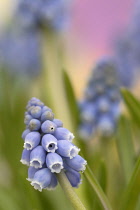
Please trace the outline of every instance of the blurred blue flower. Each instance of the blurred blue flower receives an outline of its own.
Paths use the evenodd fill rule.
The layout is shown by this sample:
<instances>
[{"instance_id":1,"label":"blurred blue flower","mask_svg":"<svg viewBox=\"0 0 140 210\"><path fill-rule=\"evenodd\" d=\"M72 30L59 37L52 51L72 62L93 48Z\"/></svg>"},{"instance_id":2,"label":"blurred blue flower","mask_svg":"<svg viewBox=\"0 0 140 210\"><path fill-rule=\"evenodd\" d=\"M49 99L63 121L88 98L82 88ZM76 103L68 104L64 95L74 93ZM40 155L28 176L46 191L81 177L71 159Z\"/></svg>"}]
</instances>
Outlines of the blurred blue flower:
<instances>
[{"instance_id":1,"label":"blurred blue flower","mask_svg":"<svg viewBox=\"0 0 140 210\"><path fill-rule=\"evenodd\" d=\"M54 119L54 115L52 111L49 107L45 106L39 99L33 98L28 102L27 107L26 105L27 110L25 113L25 119L24 121L27 129L23 132L22 137L24 141L24 148L21 159L21 162L29 167L28 172L28 176L27 180L30 181L32 186L36 189L40 191L45 188L49 190L53 189L57 186L58 182L56 176L56 174L61 172L63 170L65 173L73 188L74 187L78 187L81 182L81 178L80 171L84 171L87 163L79 154L80 149L75 146L72 142L74 135L67 129L62 127L63 123L58 119ZM39 123L35 123L37 122L41 123L39 127L35 126ZM32 127L31 122L35 122ZM69 160L73 160L73 162L69 162ZM32 130L37 129L34 131Z\"/></svg>"},{"instance_id":2,"label":"blurred blue flower","mask_svg":"<svg viewBox=\"0 0 140 210\"><path fill-rule=\"evenodd\" d=\"M0 35L0 65L5 69L11 74L15 74L15 75L19 74L31 76L35 76L39 74L41 66L40 61L41 57L40 48L40 40L38 34L34 31L29 31L17 30L16 27L12 27L14 28L3 31Z\"/></svg>"},{"instance_id":3,"label":"blurred blue flower","mask_svg":"<svg viewBox=\"0 0 140 210\"><path fill-rule=\"evenodd\" d=\"M120 37L117 38L115 45L115 57L118 65L118 69L120 76L121 81L121 85L131 88L133 86L137 79L139 74L140 68L140 0L137 0L135 3L133 12L129 24L126 28L125 31L120 34Z\"/></svg>"},{"instance_id":4,"label":"blurred blue flower","mask_svg":"<svg viewBox=\"0 0 140 210\"><path fill-rule=\"evenodd\" d=\"M118 39L115 45L115 58L118 65L118 72L120 76L120 81L122 86L129 88L131 88L134 84L136 78L138 62L139 59L135 58L137 57L136 54L139 55L139 54L140 53L136 52L136 48L134 46L134 41L128 32L127 33L127 34L122 36L122 37Z\"/></svg>"},{"instance_id":5,"label":"blurred blue flower","mask_svg":"<svg viewBox=\"0 0 140 210\"><path fill-rule=\"evenodd\" d=\"M49 29L57 30L61 30L65 28L67 26L69 19L70 4L70 0L35 0L37 1L31 0L18 0L17 10L16 14L19 18L20 23L24 26L22 27L29 28L46 27Z\"/></svg>"},{"instance_id":6,"label":"blurred blue flower","mask_svg":"<svg viewBox=\"0 0 140 210\"><path fill-rule=\"evenodd\" d=\"M120 82L117 65L114 59L109 57L105 57L101 59L100 59L97 64L90 76L88 83L84 92L84 95L82 100L79 104L81 122L79 126L79 133L80 137L84 140L88 140L92 138L95 133L97 133L103 136L111 136L114 132L116 125L117 120L120 113L120 109L119 105L120 101L120 94L119 90Z\"/></svg>"}]
</instances>

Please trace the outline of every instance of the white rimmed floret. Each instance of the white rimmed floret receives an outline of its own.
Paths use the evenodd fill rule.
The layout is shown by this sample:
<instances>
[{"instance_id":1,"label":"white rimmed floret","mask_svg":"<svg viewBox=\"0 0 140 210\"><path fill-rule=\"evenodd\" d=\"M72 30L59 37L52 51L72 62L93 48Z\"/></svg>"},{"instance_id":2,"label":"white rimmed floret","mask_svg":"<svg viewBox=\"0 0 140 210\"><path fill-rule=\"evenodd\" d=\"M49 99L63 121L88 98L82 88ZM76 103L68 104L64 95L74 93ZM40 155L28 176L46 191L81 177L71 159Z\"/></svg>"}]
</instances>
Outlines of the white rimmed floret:
<instances>
[{"instance_id":1,"label":"white rimmed floret","mask_svg":"<svg viewBox=\"0 0 140 210\"><path fill-rule=\"evenodd\" d=\"M81 150L70 142L66 140L59 140L57 144L58 144L58 146L57 153L64 157L69 157L71 159L77 155L79 152Z\"/></svg>"},{"instance_id":2,"label":"white rimmed floret","mask_svg":"<svg viewBox=\"0 0 140 210\"><path fill-rule=\"evenodd\" d=\"M42 139L42 145L44 149L48 152L53 152L54 153L58 147L57 146L57 140L54 136L50 134L47 134L43 136Z\"/></svg>"},{"instance_id":3,"label":"white rimmed floret","mask_svg":"<svg viewBox=\"0 0 140 210\"><path fill-rule=\"evenodd\" d=\"M57 162L55 163L51 165L50 164L50 169L52 173L56 172L54 173L60 173L61 169L63 169L62 163L61 162Z\"/></svg>"},{"instance_id":4,"label":"white rimmed floret","mask_svg":"<svg viewBox=\"0 0 140 210\"><path fill-rule=\"evenodd\" d=\"M38 146L32 150L30 156L30 166L37 168L41 168L45 162L46 154L46 153L43 147L42 146Z\"/></svg>"},{"instance_id":5,"label":"white rimmed floret","mask_svg":"<svg viewBox=\"0 0 140 210\"><path fill-rule=\"evenodd\" d=\"M30 164L30 151L26 149L24 149L22 153L22 156L20 162L25 165L29 166Z\"/></svg>"},{"instance_id":6,"label":"white rimmed floret","mask_svg":"<svg viewBox=\"0 0 140 210\"><path fill-rule=\"evenodd\" d=\"M63 168L63 161L61 157L61 156L56 153L51 153L47 154L46 160L46 164L49 169L50 169L52 173L60 173L60 172Z\"/></svg>"},{"instance_id":7,"label":"white rimmed floret","mask_svg":"<svg viewBox=\"0 0 140 210\"><path fill-rule=\"evenodd\" d=\"M33 148L33 143L28 141L25 142L23 147L27 149L28 150L32 150Z\"/></svg>"},{"instance_id":8,"label":"white rimmed floret","mask_svg":"<svg viewBox=\"0 0 140 210\"><path fill-rule=\"evenodd\" d=\"M74 138L73 132L72 134L68 129L60 127L58 127L55 131L54 135L57 139L58 140L67 140L71 142Z\"/></svg>"},{"instance_id":9,"label":"white rimmed floret","mask_svg":"<svg viewBox=\"0 0 140 210\"><path fill-rule=\"evenodd\" d=\"M40 141L40 139L41 137L39 132L30 132L30 133L26 135L24 144L24 148L28 150L32 150L34 148L39 145Z\"/></svg>"},{"instance_id":10,"label":"white rimmed floret","mask_svg":"<svg viewBox=\"0 0 140 210\"><path fill-rule=\"evenodd\" d=\"M79 172L79 171L83 171L82 172L86 169L87 161L79 155L75 156L73 159L65 158L65 160L66 164L73 169Z\"/></svg>"},{"instance_id":11,"label":"white rimmed floret","mask_svg":"<svg viewBox=\"0 0 140 210\"><path fill-rule=\"evenodd\" d=\"M28 169L28 178L25 179L29 181L31 181L29 182L33 181L33 180L35 173L40 169L33 168L35 167L30 166Z\"/></svg>"},{"instance_id":12,"label":"white rimmed floret","mask_svg":"<svg viewBox=\"0 0 140 210\"><path fill-rule=\"evenodd\" d=\"M34 159L30 161L30 166L31 166L37 169L42 167L42 165L41 161L37 159Z\"/></svg>"},{"instance_id":13,"label":"white rimmed floret","mask_svg":"<svg viewBox=\"0 0 140 210\"><path fill-rule=\"evenodd\" d=\"M42 189L48 188L47 187L50 185L51 181L52 175L51 171L47 168L45 168L38 170L34 175L33 182L32 180L31 184L34 188L35 189L40 191L41 193Z\"/></svg>"},{"instance_id":14,"label":"white rimmed floret","mask_svg":"<svg viewBox=\"0 0 140 210\"><path fill-rule=\"evenodd\" d=\"M42 184L36 181L32 181L31 184L34 188L34 189L39 191L42 192L43 186L42 188Z\"/></svg>"}]
</instances>

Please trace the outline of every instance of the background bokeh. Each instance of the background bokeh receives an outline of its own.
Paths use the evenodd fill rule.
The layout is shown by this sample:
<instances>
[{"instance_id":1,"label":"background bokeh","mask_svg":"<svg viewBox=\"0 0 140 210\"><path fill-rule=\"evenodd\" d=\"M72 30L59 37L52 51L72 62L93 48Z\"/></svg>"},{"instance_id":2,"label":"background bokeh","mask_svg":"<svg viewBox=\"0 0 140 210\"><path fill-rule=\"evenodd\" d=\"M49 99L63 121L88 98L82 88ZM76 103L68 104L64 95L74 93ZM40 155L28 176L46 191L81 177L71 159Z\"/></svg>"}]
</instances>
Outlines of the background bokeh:
<instances>
[{"instance_id":1,"label":"background bokeh","mask_svg":"<svg viewBox=\"0 0 140 210\"><path fill-rule=\"evenodd\" d=\"M68 128L76 136L74 142L81 149L81 153L87 161L99 184L101 191L101 198L104 192L114 210L140 210L140 199L138 199L140 194L140 182L138 178L140 173L140 165L139 156L140 146L139 142L140 104L138 100L130 93L123 89L122 94L125 100L120 99L120 91L118 89L120 83L116 80L111 87L116 88L119 94L117 105L119 104L121 108L122 114L116 127L113 137L94 136L90 141L82 141L78 133L80 113L80 99L84 101L83 97L85 88L89 79L91 83L96 83L96 79L92 81L95 75L90 73L94 68L101 57L114 55L114 43L119 36L125 31L133 14L134 0L105 0L107 1L100 0L96 1L90 0L74 0L71 5L70 22L68 28L61 33L54 33L43 31L41 46L42 64L39 73L29 72L26 74L20 72L12 74L12 70L0 69L0 101L0 199L0 210L22 210L26 208L28 210L45 210L46 208L50 210L71 210L73 209L59 186L55 191L44 191L40 193L34 190L26 180L27 174L27 168L20 163L21 154L23 147L23 143L21 136L24 129L24 113L26 105L29 99L34 96L40 98L46 105L51 107L56 117L61 119L64 123L64 127ZM83 183L80 188L75 190L87 208L87 210L102 210L103 208L97 193L91 182L82 174ZM6 0L0 2L0 35L6 26L14 26L13 16L18 0ZM134 79L134 85L131 90L139 88ZM12 52L10 44L7 47L7 52ZM130 198L133 192L135 193L130 204ZM105 75L101 83L103 83L105 78L108 79L108 75ZM109 102L110 110L115 107ZM84 115L90 118L90 112ZM136 175L136 180L133 180L133 175ZM139 73L136 78L139 82ZM117 112L117 117L121 114ZM13 47L13 53L16 48ZM97 74L98 67L95 71ZM124 105L124 101L128 108ZM19 61L17 56L17 63ZM126 67L126 73L128 72Z\"/></svg>"},{"instance_id":2,"label":"background bokeh","mask_svg":"<svg viewBox=\"0 0 140 210\"><path fill-rule=\"evenodd\" d=\"M83 88L86 82L89 73L95 62L100 56L105 55L112 55L112 42L119 33L124 30L129 23L129 21L132 15L132 11L134 6L134 0L125 0L121 1L113 0L114 1L109 0L105 1L101 0L97 1L87 0L84 1L76 0L73 2L72 11L71 22L70 26L66 32L64 36L67 53L67 59L66 66L68 70L73 81L73 83L77 95L81 96ZM0 2L1 14L0 24L4 25L5 22L9 20L15 7L17 0L6 0ZM77 83L77 76L80 82Z\"/></svg>"}]
</instances>

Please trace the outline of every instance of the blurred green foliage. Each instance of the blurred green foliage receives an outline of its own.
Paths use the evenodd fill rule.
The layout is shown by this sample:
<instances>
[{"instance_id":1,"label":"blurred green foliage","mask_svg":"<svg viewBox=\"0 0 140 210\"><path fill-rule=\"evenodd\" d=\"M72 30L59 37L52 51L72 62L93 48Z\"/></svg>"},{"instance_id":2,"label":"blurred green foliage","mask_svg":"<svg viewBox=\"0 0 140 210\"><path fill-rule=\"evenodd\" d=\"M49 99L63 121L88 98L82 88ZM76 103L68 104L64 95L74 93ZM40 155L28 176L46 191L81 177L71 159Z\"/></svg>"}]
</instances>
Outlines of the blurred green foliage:
<instances>
[{"instance_id":1,"label":"blurred green foliage","mask_svg":"<svg viewBox=\"0 0 140 210\"><path fill-rule=\"evenodd\" d=\"M79 113L76 100L68 74L64 70L63 75L64 84L70 112L73 117L73 122L75 129L76 143L81 149L81 153L88 162L88 166L87 169L83 175L83 184L76 191L81 199L89 210L100 210L104 209L125 210L136 210L140 209L140 202L139 198L140 194L140 159L139 155L140 147L139 139L140 111L140 103L129 90L122 89L122 96L128 112L128 115L122 115L119 120L117 131L113 138L109 139L101 139L99 136L91 141L84 142L80 141L76 132L79 120ZM19 162L21 155L23 144L21 137L24 126L23 122L25 107L28 100L33 96L34 90L34 81L29 81L25 78L13 78L1 71L0 74L0 164L1 168L0 177L0 210L21 210L25 209L30 210L43 210L47 209L52 210L72 210L72 208L61 188L59 187L54 191L44 191L41 193L34 190L26 180L27 174L27 168ZM42 100L47 100L40 90L36 97L40 96ZM36 88L40 88L38 83Z\"/></svg>"}]
</instances>

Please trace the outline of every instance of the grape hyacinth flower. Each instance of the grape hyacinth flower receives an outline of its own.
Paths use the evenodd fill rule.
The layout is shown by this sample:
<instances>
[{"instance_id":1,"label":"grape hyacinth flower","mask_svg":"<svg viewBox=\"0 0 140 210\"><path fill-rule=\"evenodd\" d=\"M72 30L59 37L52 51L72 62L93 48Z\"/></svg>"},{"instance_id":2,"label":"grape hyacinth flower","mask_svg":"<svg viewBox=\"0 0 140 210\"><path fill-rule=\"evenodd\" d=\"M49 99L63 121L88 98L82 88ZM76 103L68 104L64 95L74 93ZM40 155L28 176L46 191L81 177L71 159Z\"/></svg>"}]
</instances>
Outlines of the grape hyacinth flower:
<instances>
[{"instance_id":1,"label":"grape hyacinth flower","mask_svg":"<svg viewBox=\"0 0 140 210\"><path fill-rule=\"evenodd\" d=\"M136 78L140 64L139 60L140 52L140 48L138 47L139 43L138 39L136 39L130 35L130 31L127 31L125 35L124 33L116 42L115 45L115 58L118 65L118 72L120 76L120 81L122 86L129 88L131 88L136 80ZM139 53L138 51L139 48Z\"/></svg>"},{"instance_id":2,"label":"grape hyacinth flower","mask_svg":"<svg viewBox=\"0 0 140 210\"><path fill-rule=\"evenodd\" d=\"M136 0L134 6L134 8L132 12L132 16L130 19L129 24L116 41L115 46L115 52L114 56L118 64L118 68L122 85L127 87L130 88L134 85L139 77L140 61L140 0Z\"/></svg>"},{"instance_id":3,"label":"grape hyacinth flower","mask_svg":"<svg viewBox=\"0 0 140 210\"><path fill-rule=\"evenodd\" d=\"M17 7L16 15L19 17L19 20L23 27L28 28L37 28L46 27L49 29L51 29L57 31L64 29L67 25L69 21L70 3L70 1L68 0L50 0L52 1L46 0L40 0L36 1L32 0L28 1L29 0L18 0Z\"/></svg>"},{"instance_id":4,"label":"grape hyacinth flower","mask_svg":"<svg viewBox=\"0 0 140 210\"><path fill-rule=\"evenodd\" d=\"M119 116L120 112L120 106L119 108L120 101L119 82L119 78L117 70L117 66L115 62L112 58L107 57L102 59L97 63L97 64L94 70L91 75L84 93L84 95L83 99L79 104L81 123L79 127L79 133L80 137L84 140L88 140L92 138L92 137L96 132L102 136L107 137L112 135L115 129L117 120Z\"/></svg>"},{"instance_id":5,"label":"grape hyacinth flower","mask_svg":"<svg viewBox=\"0 0 140 210\"><path fill-rule=\"evenodd\" d=\"M21 162L25 165L29 166L28 171L28 176L27 180L30 181L32 186L37 190L42 191L42 189L46 189L50 190L55 189L58 183L57 179L57 175L62 171L64 172L72 187L78 187L81 182L81 177L80 172L83 172L87 163L78 153L81 150L72 143L74 136L67 128L63 128L63 124L59 119L55 119L52 110L48 107L43 104L40 100L36 98L32 98L27 105L27 110L25 113L25 118L24 122L26 126L26 130L22 133L22 137L24 141L24 149L22 153ZM31 126L32 122L34 122L34 126ZM39 124L37 122L39 122L40 126L36 126Z\"/></svg>"}]
</instances>

